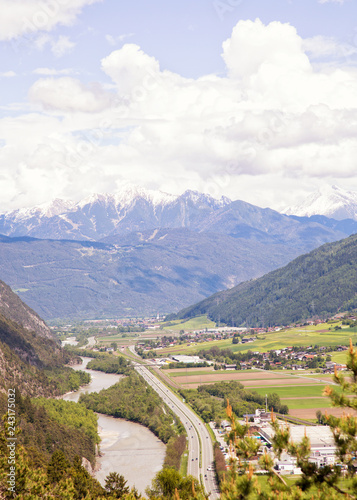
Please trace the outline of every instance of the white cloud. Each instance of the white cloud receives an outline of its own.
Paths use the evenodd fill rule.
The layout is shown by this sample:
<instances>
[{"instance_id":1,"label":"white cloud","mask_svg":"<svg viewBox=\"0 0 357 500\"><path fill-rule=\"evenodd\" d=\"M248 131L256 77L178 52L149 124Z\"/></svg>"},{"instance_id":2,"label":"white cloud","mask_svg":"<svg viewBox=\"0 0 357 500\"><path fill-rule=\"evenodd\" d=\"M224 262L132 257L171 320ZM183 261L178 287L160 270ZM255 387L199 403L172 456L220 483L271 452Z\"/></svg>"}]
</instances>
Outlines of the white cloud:
<instances>
[{"instance_id":1,"label":"white cloud","mask_svg":"<svg viewBox=\"0 0 357 500\"><path fill-rule=\"evenodd\" d=\"M329 3L333 3L344 4L346 0L318 0L318 3L323 4Z\"/></svg>"},{"instance_id":2,"label":"white cloud","mask_svg":"<svg viewBox=\"0 0 357 500\"><path fill-rule=\"evenodd\" d=\"M108 56L102 60L102 69L115 83L119 92L125 94L131 92L136 86L141 85L146 77L152 75L159 75L160 69L158 61L154 57L150 57L141 50L140 47L134 44L125 44L122 49L114 51Z\"/></svg>"},{"instance_id":3,"label":"white cloud","mask_svg":"<svg viewBox=\"0 0 357 500\"><path fill-rule=\"evenodd\" d=\"M41 75L46 76L50 76L67 75L73 73L74 71L73 69L67 68L60 70L53 68L35 68L37 69L33 70L33 74Z\"/></svg>"},{"instance_id":4,"label":"white cloud","mask_svg":"<svg viewBox=\"0 0 357 500\"><path fill-rule=\"evenodd\" d=\"M64 112L73 112L96 113L110 106L111 102L111 95L103 91L99 85L90 87L85 86L79 81L69 77L57 78L53 78L41 79L34 83L29 92L30 101L41 104L44 109L53 110L60 110Z\"/></svg>"},{"instance_id":5,"label":"white cloud","mask_svg":"<svg viewBox=\"0 0 357 500\"><path fill-rule=\"evenodd\" d=\"M59 24L68 26L72 24L85 6L95 3L103 0L49 0L45 1L41 0L0 0L0 9L1 13L0 22L0 40L10 40L23 35L33 34L42 31L49 31Z\"/></svg>"},{"instance_id":6,"label":"white cloud","mask_svg":"<svg viewBox=\"0 0 357 500\"><path fill-rule=\"evenodd\" d=\"M52 42L51 46L51 50L55 57L61 57L72 50L75 45L69 38L69 37L61 35L58 39L57 41Z\"/></svg>"},{"instance_id":7,"label":"white cloud","mask_svg":"<svg viewBox=\"0 0 357 500\"><path fill-rule=\"evenodd\" d=\"M34 39L33 40L33 44L34 48L40 51L43 51L47 45L51 43L52 41L52 37L48 34L47 33L45 34L36 35Z\"/></svg>"},{"instance_id":8,"label":"white cloud","mask_svg":"<svg viewBox=\"0 0 357 500\"><path fill-rule=\"evenodd\" d=\"M45 34L41 34L35 37L33 41L33 45L37 50L42 51L49 45L52 53L57 59L63 56L67 53L71 51L76 44L71 41L69 37L62 35L60 35L57 39L50 35L46 33Z\"/></svg>"},{"instance_id":9,"label":"white cloud","mask_svg":"<svg viewBox=\"0 0 357 500\"><path fill-rule=\"evenodd\" d=\"M111 192L122 179L177 193L189 187L219 195L223 193L233 198L242 198L257 204L289 205L290 190L303 191L309 184L313 190L322 178L339 184L355 182L355 160L357 153L357 73L354 67L317 69L312 65L306 51L322 54L332 53L337 45L324 39L304 41L292 26L275 22L265 26L257 20L239 22L223 45L223 56L227 66L227 77L210 75L194 80L161 69L158 60L144 53L137 45L127 44L102 59L102 70L112 79L111 92L107 91L100 85L86 85L74 78L44 78L37 81L28 92L31 102L45 111L1 121L1 138L7 146L0 148L0 163L16 170L21 165L18 176L12 177L9 169L3 204L13 203L10 193L27 189L21 202L29 204L39 191L34 181L41 182L43 197L78 197L94 190ZM276 197L277 185L282 192ZM50 184L52 168L54 181Z\"/></svg>"},{"instance_id":10,"label":"white cloud","mask_svg":"<svg viewBox=\"0 0 357 500\"><path fill-rule=\"evenodd\" d=\"M7 72L2 72L0 73L0 77L5 78L11 78L16 76L16 73L13 71L5 71Z\"/></svg>"},{"instance_id":11,"label":"white cloud","mask_svg":"<svg viewBox=\"0 0 357 500\"><path fill-rule=\"evenodd\" d=\"M245 79L258 74L265 74L267 78L277 78L282 74L289 72L295 73L306 72L310 70L310 64L308 59L302 50L302 39L298 36L295 28L287 24L283 24L279 22L273 22L266 26L258 19L255 22L251 21L240 21L233 30L231 37L223 43L223 52L222 56L226 63L229 73L232 78Z\"/></svg>"},{"instance_id":12,"label":"white cloud","mask_svg":"<svg viewBox=\"0 0 357 500\"><path fill-rule=\"evenodd\" d=\"M112 46L113 46L117 45L125 40L134 36L134 33L126 33L128 34L124 34L117 36L115 36L107 34L105 37L106 41Z\"/></svg>"},{"instance_id":13,"label":"white cloud","mask_svg":"<svg viewBox=\"0 0 357 500\"><path fill-rule=\"evenodd\" d=\"M310 58L315 59L324 58L333 56L339 59L345 59L357 54L357 47L349 44L343 44L331 37L319 36L314 37L303 40L303 48L305 52L307 52Z\"/></svg>"}]
</instances>

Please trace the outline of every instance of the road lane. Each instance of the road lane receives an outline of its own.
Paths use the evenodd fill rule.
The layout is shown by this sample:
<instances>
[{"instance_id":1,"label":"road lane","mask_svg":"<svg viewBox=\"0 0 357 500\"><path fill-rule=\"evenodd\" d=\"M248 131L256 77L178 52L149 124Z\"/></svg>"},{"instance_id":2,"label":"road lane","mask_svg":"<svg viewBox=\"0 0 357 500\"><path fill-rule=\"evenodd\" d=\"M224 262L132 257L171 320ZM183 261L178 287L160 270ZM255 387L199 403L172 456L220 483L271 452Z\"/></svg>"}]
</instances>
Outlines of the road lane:
<instances>
[{"instance_id":1,"label":"road lane","mask_svg":"<svg viewBox=\"0 0 357 500\"><path fill-rule=\"evenodd\" d=\"M218 489L215 479L215 474L213 470L208 470L208 468L213 468L213 449L211 439L208 431L206 427L199 417L190 409L185 405L183 401L170 390L154 375L144 366L139 364L134 364L135 368L153 388L170 408L180 419L185 428L188 437L189 445L188 468L187 473L199 479L202 477L204 487L207 493L210 493L210 499L214 500L219 498Z\"/></svg>"}]
</instances>

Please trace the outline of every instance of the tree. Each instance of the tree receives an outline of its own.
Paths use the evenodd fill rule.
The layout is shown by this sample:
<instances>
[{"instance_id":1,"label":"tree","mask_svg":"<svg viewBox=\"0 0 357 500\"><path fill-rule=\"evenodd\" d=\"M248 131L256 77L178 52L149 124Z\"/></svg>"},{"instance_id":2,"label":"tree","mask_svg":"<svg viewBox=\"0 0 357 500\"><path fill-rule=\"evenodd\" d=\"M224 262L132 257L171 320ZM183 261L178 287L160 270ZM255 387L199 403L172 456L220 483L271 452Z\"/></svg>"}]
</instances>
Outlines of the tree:
<instances>
[{"instance_id":1,"label":"tree","mask_svg":"<svg viewBox=\"0 0 357 500\"><path fill-rule=\"evenodd\" d=\"M273 456L265 452L259 460L260 467L266 471L269 477L266 488L262 491L255 476L251 460L257 453L260 445L250 435L249 425L239 425L228 401L227 414L232 426L232 430L228 438L231 449L234 449L238 457L238 464L231 462L229 475L221 486L221 500L254 500L258 499L271 500L306 500L310 499L318 500L357 499L357 480L354 476L355 458L357 454L357 417L351 413L344 414L341 419L327 414L325 418L333 434L337 451L338 465L318 468L316 464L309 461L311 451L309 438L305 435L300 443L293 443L290 438L289 427L279 424L272 414L272 425L275 431L272 441L272 448ZM325 394L331 398L332 405L356 411L357 407L357 352L350 341L350 348L348 353L347 368L353 373L348 381L342 373L335 372L333 379L335 383L339 385L342 391L338 392L330 386L325 387ZM296 463L302 472L300 479L294 484L287 484L274 468L274 458L279 459L283 452L287 452L296 459ZM343 468L347 470L348 481L343 481ZM324 420L319 410L316 418Z\"/></svg>"},{"instance_id":2,"label":"tree","mask_svg":"<svg viewBox=\"0 0 357 500\"><path fill-rule=\"evenodd\" d=\"M70 467L70 464L61 450L56 450L53 454L47 468L47 472L48 480L52 483L56 483L60 481L65 475Z\"/></svg>"},{"instance_id":3,"label":"tree","mask_svg":"<svg viewBox=\"0 0 357 500\"><path fill-rule=\"evenodd\" d=\"M321 423L322 416L322 412L319 410L317 410L316 413L316 417L318 421L318 423Z\"/></svg>"},{"instance_id":4,"label":"tree","mask_svg":"<svg viewBox=\"0 0 357 500\"><path fill-rule=\"evenodd\" d=\"M181 477L179 472L173 468L165 468L158 472L152 481L152 488L146 490L146 492L150 498L160 495L170 498L172 498L174 494L180 483Z\"/></svg>"},{"instance_id":5,"label":"tree","mask_svg":"<svg viewBox=\"0 0 357 500\"><path fill-rule=\"evenodd\" d=\"M115 351L116 351L118 346L116 342L113 342L110 344L111 346L114 350Z\"/></svg>"},{"instance_id":6,"label":"tree","mask_svg":"<svg viewBox=\"0 0 357 500\"><path fill-rule=\"evenodd\" d=\"M110 472L106 478L105 483L105 489L108 493L116 498L121 498L129 492L129 488L125 479L123 475L121 475L116 472Z\"/></svg>"},{"instance_id":7,"label":"tree","mask_svg":"<svg viewBox=\"0 0 357 500\"><path fill-rule=\"evenodd\" d=\"M146 493L150 499L156 499L160 498L167 500L174 499L187 500L195 498L198 500L203 500L206 498L202 491L202 489L197 479L191 476L183 477L181 475L177 470L167 467L158 472L152 481L152 487L146 489Z\"/></svg>"}]
</instances>

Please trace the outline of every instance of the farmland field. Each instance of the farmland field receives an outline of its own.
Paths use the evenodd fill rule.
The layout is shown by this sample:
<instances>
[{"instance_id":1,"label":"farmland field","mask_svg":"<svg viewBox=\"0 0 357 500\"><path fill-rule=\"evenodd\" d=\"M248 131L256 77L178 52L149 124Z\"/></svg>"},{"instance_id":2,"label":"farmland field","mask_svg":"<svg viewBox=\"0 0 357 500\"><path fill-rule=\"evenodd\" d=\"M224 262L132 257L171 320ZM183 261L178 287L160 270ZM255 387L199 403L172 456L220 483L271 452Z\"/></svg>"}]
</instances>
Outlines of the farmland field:
<instances>
[{"instance_id":1,"label":"farmland field","mask_svg":"<svg viewBox=\"0 0 357 500\"><path fill-rule=\"evenodd\" d=\"M199 316L186 321L182 322L182 320L176 320L172 322L171 326L164 326L164 330L166 331L170 330L174 331L185 330L199 330L207 328L215 328L215 322L211 321L205 316Z\"/></svg>"},{"instance_id":2,"label":"farmland field","mask_svg":"<svg viewBox=\"0 0 357 500\"><path fill-rule=\"evenodd\" d=\"M323 390L327 385L313 385L305 386L301 385L288 387L279 387L273 386L261 388L254 388L255 391L264 396L267 392L274 392L278 394L280 398L299 398L301 399L309 397L310 398L321 398Z\"/></svg>"},{"instance_id":3,"label":"farmland field","mask_svg":"<svg viewBox=\"0 0 357 500\"><path fill-rule=\"evenodd\" d=\"M333 346L344 345L348 346L350 338L355 346L357 339L357 329L344 328L336 331L330 330L331 324L322 324L318 325L312 325L302 328L291 328L275 332L259 334L256 341L245 344L232 344L232 339L218 340L193 344L189 346L184 344L163 349L162 354L192 354L202 349L210 349L211 347L226 348L230 348L234 352L248 351L249 350L263 352L273 349L278 349L291 346ZM342 352L335 355L346 355ZM345 360L345 356L341 356L341 360Z\"/></svg>"},{"instance_id":4,"label":"farmland field","mask_svg":"<svg viewBox=\"0 0 357 500\"><path fill-rule=\"evenodd\" d=\"M288 373L282 370L276 371L249 370L239 371L213 371L202 370L184 369L179 370L175 369L169 374L170 370L164 371L179 384L183 387L197 388L198 386L203 384L234 380L240 382L246 387L252 388L267 387L274 393L273 388L284 386L294 387L297 386L304 387L312 385L317 385L320 381L322 388L331 381L331 375L325 379L320 379L320 374L315 374L315 377L312 376L308 377L300 372L298 374ZM322 396L314 392L313 396Z\"/></svg>"},{"instance_id":5,"label":"farmland field","mask_svg":"<svg viewBox=\"0 0 357 500\"><path fill-rule=\"evenodd\" d=\"M326 413L332 415L340 417L344 414L349 413L343 408L333 408L326 406L322 407L306 408L293 409L289 411L289 415L299 418L312 420L316 420L316 410L320 410L323 415ZM352 410L349 411L352 412Z\"/></svg>"},{"instance_id":6,"label":"farmland field","mask_svg":"<svg viewBox=\"0 0 357 500\"><path fill-rule=\"evenodd\" d=\"M323 396L323 391L326 385L333 383L331 375L323 375L318 373L289 371L282 370L276 371L249 370L233 371L216 371L212 369L186 368L182 369L164 370L177 384L184 388L194 389L201 385L211 384L217 382L235 380L240 382L248 389L254 390L263 396L270 393L278 393L282 403L288 405L290 415L310 419L316 419L316 411L319 410L325 415L325 412L334 414L338 413L338 409L331 408L329 398ZM337 386L335 386L336 391L341 389Z\"/></svg>"},{"instance_id":7,"label":"farmland field","mask_svg":"<svg viewBox=\"0 0 357 500\"><path fill-rule=\"evenodd\" d=\"M299 371L276 370L272 371L251 370L235 371L215 371L209 368L193 369L186 369L164 370L175 382L185 388L196 388L201 385L211 384L217 382L235 380L240 382L248 389L254 390L263 395L274 392L278 394L283 404L288 404L290 411L290 415L310 419L316 419L316 411L320 409L321 413L339 414L340 409L330 407L330 400L322 395L325 386L332 383L332 375L311 372L311 370ZM206 350L216 346L221 349L228 348L235 352L255 351L262 352L292 346L328 346L333 347L341 345L349 346L350 337L355 346L357 342L357 329L344 328L337 330L329 330L339 323L332 324L322 324L288 329L270 333L262 333L257 336L257 340L247 344L232 344L232 339L218 340L207 342L197 342L188 346L185 344L161 350L162 355L175 353L188 354L196 354L200 350ZM334 351L328 353L334 362L346 364L347 352Z\"/></svg>"}]
</instances>

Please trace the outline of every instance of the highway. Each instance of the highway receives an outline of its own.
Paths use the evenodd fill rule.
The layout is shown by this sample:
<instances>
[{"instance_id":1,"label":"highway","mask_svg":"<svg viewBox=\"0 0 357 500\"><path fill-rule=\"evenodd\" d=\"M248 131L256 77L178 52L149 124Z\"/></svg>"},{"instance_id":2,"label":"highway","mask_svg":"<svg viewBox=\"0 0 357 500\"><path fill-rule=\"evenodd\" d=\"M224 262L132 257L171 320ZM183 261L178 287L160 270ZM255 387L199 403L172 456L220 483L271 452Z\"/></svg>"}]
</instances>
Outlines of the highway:
<instances>
[{"instance_id":1,"label":"highway","mask_svg":"<svg viewBox=\"0 0 357 500\"><path fill-rule=\"evenodd\" d=\"M144 366L134 362L134 366L137 371L159 395L170 408L180 419L185 428L189 442L188 468L187 473L197 478L202 478L204 487L207 494L210 494L210 500L214 500L219 498L219 491L215 480L215 476L213 464L213 448L211 438L206 427L199 417L189 408L185 404L184 402L169 389L154 375Z\"/></svg>"}]
</instances>

